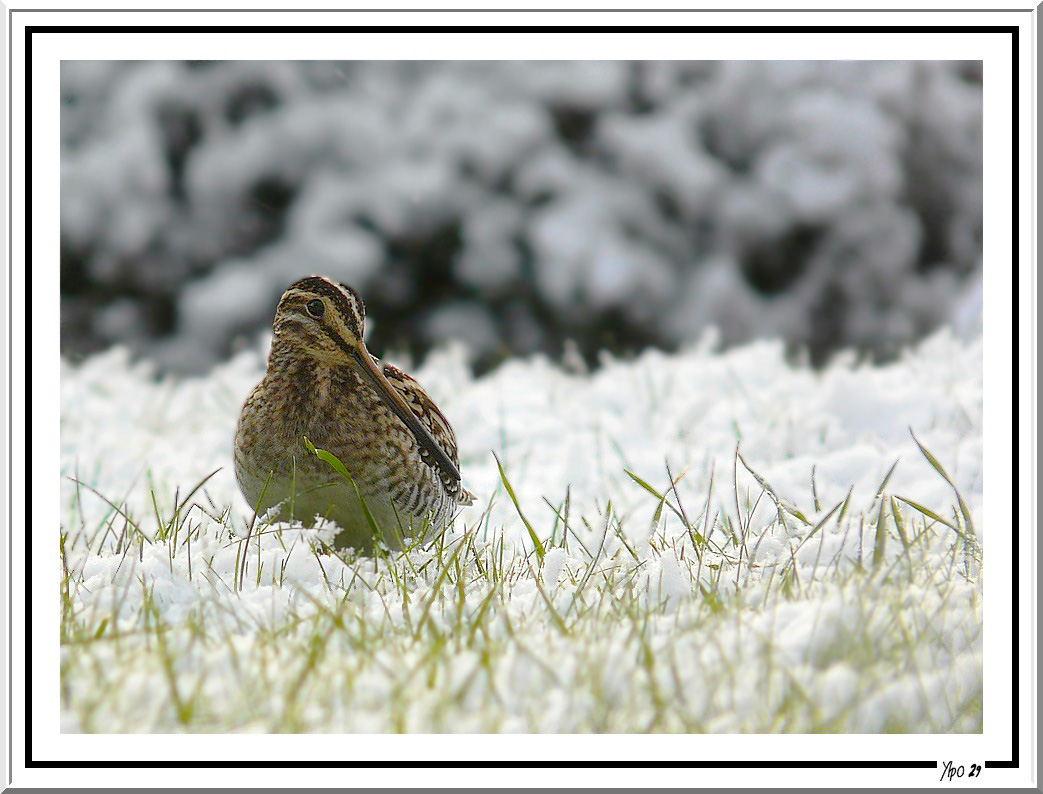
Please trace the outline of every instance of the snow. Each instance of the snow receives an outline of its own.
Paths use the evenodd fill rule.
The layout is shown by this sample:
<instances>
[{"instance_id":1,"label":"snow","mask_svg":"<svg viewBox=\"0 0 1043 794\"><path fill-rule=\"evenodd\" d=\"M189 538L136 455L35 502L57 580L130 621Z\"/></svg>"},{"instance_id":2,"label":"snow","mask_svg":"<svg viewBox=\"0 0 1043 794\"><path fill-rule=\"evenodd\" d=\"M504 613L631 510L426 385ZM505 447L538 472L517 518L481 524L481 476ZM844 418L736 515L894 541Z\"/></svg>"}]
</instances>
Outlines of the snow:
<instances>
[{"instance_id":1,"label":"snow","mask_svg":"<svg viewBox=\"0 0 1043 794\"><path fill-rule=\"evenodd\" d=\"M414 335L435 315L466 300L487 319L472 326L469 338L482 371L512 354L558 351L565 335L589 353L606 345L600 331L622 314L635 333L608 342L620 354L639 344L677 350L714 325L725 345L775 337L812 347L815 358L852 346L884 358L945 324L982 270L982 91L980 69L956 62L330 62L64 62L62 68L61 222L63 283L64 352L70 356L122 343L147 354L164 370L201 373L264 330L269 298L305 272L329 272L368 294L383 296L409 320L383 327L386 340L409 337L423 355L443 340ZM255 273L240 299L235 322L200 314L201 290L217 290L246 269ZM160 306L170 321L143 323ZM437 281L437 289L416 291L411 284ZM551 312L558 328L544 327Z\"/></svg>"},{"instance_id":2,"label":"snow","mask_svg":"<svg viewBox=\"0 0 1043 794\"><path fill-rule=\"evenodd\" d=\"M312 548L336 532L281 525L246 539L251 512L237 489L231 463L232 436L241 401L262 374L262 350L246 349L202 378L158 378L119 348L61 369L61 525L73 623L101 641L63 644L62 730L158 730L456 731L829 730L981 731L982 579L950 529L937 525L907 550L892 526L881 565L907 574L874 575L876 491L897 460L887 491L952 518L956 496L918 450L909 430L941 461L968 505L978 543L983 542L981 340L941 331L886 366L860 364L845 356L820 372L787 361L780 342L758 342L720 353L710 337L673 355L651 350L629 361L606 357L593 375L567 373L541 357L509 361L482 379L471 376L462 346L436 350L414 371L457 430L464 484L478 495L475 505L462 511L441 553L437 545L376 559L316 555ZM708 538L723 554L705 548L698 562L689 531L626 473L630 471L663 493L669 465L683 507L700 533L708 493ZM194 692L194 722L178 722L161 656L170 653L181 692ZM548 547L542 562L500 481L492 451L500 457L525 516ZM438 576L440 558L469 537L475 552L459 552L465 576ZM735 449L780 500L807 515L807 525L780 510L736 457ZM178 539L160 537L177 503L215 469L172 525ZM292 684L315 642L322 646L311 678ZM815 526L851 493L847 517ZM158 621L166 626L162 655L146 629ZM568 542L545 499L561 514L568 494ZM123 514L131 517L147 540L130 542ZM924 528L915 511L900 504L906 527ZM490 568L500 566L500 585L486 586ZM347 621L337 630L327 620L335 613ZM119 515L90 488L120 506Z\"/></svg>"}]
</instances>

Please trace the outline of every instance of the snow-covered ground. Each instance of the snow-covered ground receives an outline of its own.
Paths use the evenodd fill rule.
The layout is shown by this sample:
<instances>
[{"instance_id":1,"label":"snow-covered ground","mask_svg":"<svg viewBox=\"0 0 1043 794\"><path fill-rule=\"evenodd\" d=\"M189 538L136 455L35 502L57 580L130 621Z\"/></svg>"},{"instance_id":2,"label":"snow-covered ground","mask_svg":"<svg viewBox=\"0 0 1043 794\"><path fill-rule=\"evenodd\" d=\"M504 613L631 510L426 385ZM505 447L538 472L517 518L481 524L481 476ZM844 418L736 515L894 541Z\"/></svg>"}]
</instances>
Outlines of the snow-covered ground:
<instances>
[{"instance_id":1,"label":"snow-covered ground","mask_svg":"<svg viewBox=\"0 0 1043 794\"><path fill-rule=\"evenodd\" d=\"M251 513L237 490L231 463L231 437L242 400L263 371L262 351L247 350L201 379L161 379L116 349L61 371L62 587L61 709L64 731L845 731L980 731L982 727L982 350L980 333L967 340L941 331L885 367L840 359L821 371L785 361L782 343L759 342L720 354L710 338L675 355L649 351L632 361L606 360L594 374L563 370L540 358L512 361L476 380L460 348L440 349L414 371L456 428L465 485L480 496L439 544L373 558L337 557L317 550L334 532L277 525L245 535ZM910 430L946 471L965 503L919 449ZM493 453L501 460L519 506L502 485ZM518 509L542 543L537 551Z\"/></svg>"}]
</instances>

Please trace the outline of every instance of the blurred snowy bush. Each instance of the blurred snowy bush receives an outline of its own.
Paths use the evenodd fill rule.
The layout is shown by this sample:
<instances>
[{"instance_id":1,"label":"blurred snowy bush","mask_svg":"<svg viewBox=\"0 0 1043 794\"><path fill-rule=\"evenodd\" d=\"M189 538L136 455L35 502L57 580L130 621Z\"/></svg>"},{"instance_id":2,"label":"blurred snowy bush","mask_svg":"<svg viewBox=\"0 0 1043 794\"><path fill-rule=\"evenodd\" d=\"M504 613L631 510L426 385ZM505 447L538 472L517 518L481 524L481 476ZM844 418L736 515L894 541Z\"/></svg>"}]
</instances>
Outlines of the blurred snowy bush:
<instances>
[{"instance_id":1,"label":"blurred snowy bush","mask_svg":"<svg viewBox=\"0 0 1043 794\"><path fill-rule=\"evenodd\" d=\"M345 62L66 62L62 62L61 271L63 352L75 356L121 342L154 356L161 366L199 372L269 325L278 294L293 278L325 273L358 287L371 310L373 347L421 354L448 336L465 340L482 370L509 355L540 350L557 356L571 338L590 361L601 347L623 352L651 345L675 347L709 325L719 326L725 344L771 334L808 347L816 359L847 345L885 356L949 319L980 284L982 221L982 79L980 63L904 62Z\"/></svg>"}]
</instances>

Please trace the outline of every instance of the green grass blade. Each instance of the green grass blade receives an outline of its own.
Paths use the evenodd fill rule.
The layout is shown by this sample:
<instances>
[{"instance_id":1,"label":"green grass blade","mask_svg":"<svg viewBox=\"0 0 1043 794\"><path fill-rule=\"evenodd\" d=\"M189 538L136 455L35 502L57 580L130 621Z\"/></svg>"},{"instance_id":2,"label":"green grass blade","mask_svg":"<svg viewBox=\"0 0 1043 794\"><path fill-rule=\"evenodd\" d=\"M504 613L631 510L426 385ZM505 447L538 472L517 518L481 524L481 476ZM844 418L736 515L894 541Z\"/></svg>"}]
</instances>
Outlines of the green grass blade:
<instances>
[{"instance_id":1,"label":"green grass blade","mask_svg":"<svg viewBox=\"0 0 1043 794\"><path fill-rule=\"evenodd\" d=\"M762 477L749 465L740 452L736 448L736 454L739 460L765 493L770 497L775 504L778 510L789 514L807 526L811 526L811 523L801 511L791 504L776 494L774 490L766 480Z\"/></svg>"},{"instance_id":2,"label":"green grass blade","mask_svg":"<svg viewBox=\"0 0 1043 794\"><path fill-rule=\"evenodd\" d=\"M938 514L928 508L902 496L896 495L895 498L907 504L911 507L925 516L951 529L961 535L963 534L959 528L952 523L943 518Z\"/></svg>"},{"instance_id":3,"label":"green grass blade","mask_svg":"<svg viewBox=\"0 0 1043 794\"><path fill-rule=\"evenodd\" d=\"M345 479L352 487L359 501L365 519L375 541L383 536L373 515L360 492L357 485L340 460L333 454L323 449L316 448L307 437L303 437L306 448L321 460L326 463Z\"/></svg>"},{"instance_id":4,"label":"green grass blade","mask_svg":"<svg viewBox=\"0 0 1043 794\"><path fill-rule=\"evenodd\" d=\"M496 462L498 469L500 478L508 494L535 547L538 560L542 562L545 553L545 549L530 523L526 518L523 513L515 493L507 477L501 462L494 451L493 456Z\"/></svg>"},{"instance_id":5,"label":"green grass blade","mask_svg":"<svg viewBox=\"0 0 1043 794\"><path fill-rule=\"evenodd\" d=\"M896 497L891 496L891 511L894 522L904 549L908 554L909 550L909 539L896 501Z\"/></svg>"},{"instance_id":6,"label":"green grass blade","mask_svg":"<svg viewBox=\"0 0 1043 794\"><path fill-rule=\"evenodd\" d=\"M874 544L873 559L872 565L874 570L880 566L883 560L886 548L887 536L885 517L885 510L886 500L880 500Z\"/></svg>"},{"instance_id":7,"label":"green grass blade","mask_svg":"<svg viewBox=\"0 0 1043 794\"><path fill-rule=\"evenodd\" d=\"M968 508L954 482L932 453L920 442L910 427L910 434L920 450L929 463L949 485L953 490L957 498L960 510L968 529L968 533L971 537L975 536L974 524Z\"/></svg>"},{"instance_id":8,"label":"green grass blade","mask_svg":"<svg viewBox=\"0 0 1043 794\"><path fill-rule=\"evenodd\" d=\"M624 468L624 472L636 483L647 491L661 502L665 500L665 495L659 493L656 489L630 470Z\"/></svg>"},{"instance_id":9,"label":"green grass blade","mask_svg":"<svg viewBox=\"0 0 1043 794\"><path fill-rule=\"evenodd\" d=\"M651 523L653 530L658 526L662 516L664 506L666 502L666 495L660 493L653 487L644 480L630 470L624 468L624 472L636 483L655 497L658 501ZM691 527L688 528L691 533Z\"/></svg>"},{"instance_id":10,"label":"green grass blade","mask_svg":"<svg viewBox=\"0 0 1043 794\"><path fill-rule=\"evenodd\" d=\"M893 474L899 462L900 458L893 463L877 489L876 494L877 499L882 494Z\"/></svg>"}]
</instances>

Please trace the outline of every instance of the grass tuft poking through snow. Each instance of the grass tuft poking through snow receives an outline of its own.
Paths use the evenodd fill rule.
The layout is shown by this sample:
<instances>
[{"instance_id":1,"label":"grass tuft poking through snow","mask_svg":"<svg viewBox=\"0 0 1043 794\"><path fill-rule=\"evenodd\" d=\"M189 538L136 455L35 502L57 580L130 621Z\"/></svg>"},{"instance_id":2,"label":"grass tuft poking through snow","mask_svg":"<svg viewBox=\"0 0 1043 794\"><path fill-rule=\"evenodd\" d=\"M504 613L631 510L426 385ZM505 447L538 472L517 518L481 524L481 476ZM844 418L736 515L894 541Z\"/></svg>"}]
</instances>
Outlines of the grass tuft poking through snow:
<instances>
[{"instance_id":1,"label":"grass tuft poking through snow","mask_svg":"<svg viewBox=\"0 0 1043 794\"><path fill-rule=\"evenodd\" d=\"M417 374L458 430L464 484L479 496L434 543L365 556L330 550L336 527L306 529L256 516L238 493L231 464L231 439L241 401L262 371L259 353L244 353L203 379L155 381L149 369L116 350L62 369L62 519L60 532L61 702L63 731L500 732L976 732L982 730L982 457L981 344L940 333L888 366L866 366L844 358L820 372L787 364L780 344L760 343L718 355L708 343L675 355L649 351L630 363L607 359L593 376L570 376L541 359L509 363L481 380L468 375L462 350L448 349L431 356Z\"/></svg>"}]
</instances>

